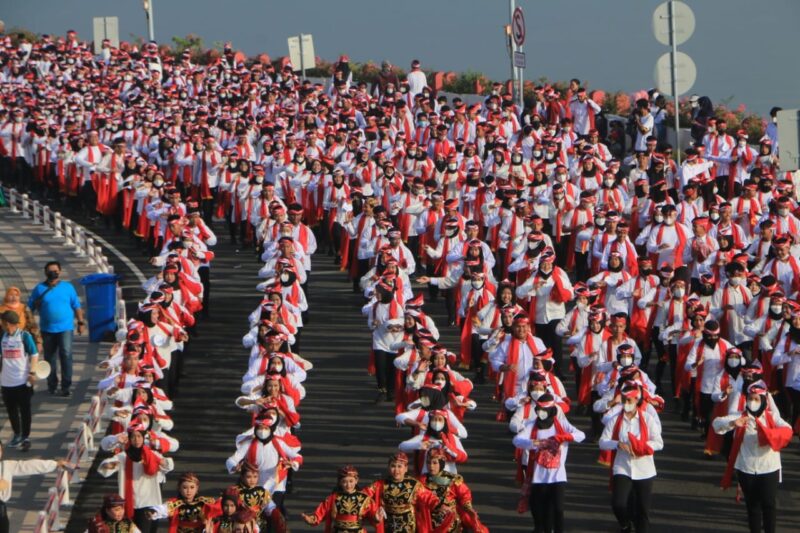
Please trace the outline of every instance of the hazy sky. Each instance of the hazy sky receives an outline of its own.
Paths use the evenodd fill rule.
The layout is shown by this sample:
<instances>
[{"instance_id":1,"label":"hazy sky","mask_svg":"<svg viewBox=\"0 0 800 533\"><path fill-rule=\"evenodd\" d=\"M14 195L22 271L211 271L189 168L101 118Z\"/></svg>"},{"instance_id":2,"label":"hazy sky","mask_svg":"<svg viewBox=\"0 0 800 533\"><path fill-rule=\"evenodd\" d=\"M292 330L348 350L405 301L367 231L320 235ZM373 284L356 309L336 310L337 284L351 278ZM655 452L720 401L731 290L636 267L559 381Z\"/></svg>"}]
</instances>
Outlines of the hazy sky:
<instances>
[{"instance_id":1,"label":"hazy sky","mask_svg":"<svg viewBox=\"0 0 800 533\"><path fill-rule=\"evenodd\" d=\"M236 48L248 53L267 52L272 58L287 54L286 37L304 32L313 34L317 56L332 59L345 52L355 61L387 59L406 68L412 58L419 58L427 69L462 71L468 69L482 72L494 79L508 78L509 66L501 27L509 21L507 0L154 0L156 38L162 43L194 31L208 43L231 40ZM800 107L800 30L800 0L687 0L696 16L696 33L680 48L694 59L699 74L691 92L709 95L714 102L732 97L732 104L745 103L748 108L765 114L771 106ZM655 59L668 50L652 36L651 17L658 0L517 0L527 16L527 80L545 76L558 81L576 77L586 80L591 88L632 91L652 87ZM4 0L0 15L8 27L21 26L40 33L63 34L68 27L77 30L82 38L91 39L92 16L119 16L121 40L148 33L140 0Z\"/></svg>"}]
</instances>

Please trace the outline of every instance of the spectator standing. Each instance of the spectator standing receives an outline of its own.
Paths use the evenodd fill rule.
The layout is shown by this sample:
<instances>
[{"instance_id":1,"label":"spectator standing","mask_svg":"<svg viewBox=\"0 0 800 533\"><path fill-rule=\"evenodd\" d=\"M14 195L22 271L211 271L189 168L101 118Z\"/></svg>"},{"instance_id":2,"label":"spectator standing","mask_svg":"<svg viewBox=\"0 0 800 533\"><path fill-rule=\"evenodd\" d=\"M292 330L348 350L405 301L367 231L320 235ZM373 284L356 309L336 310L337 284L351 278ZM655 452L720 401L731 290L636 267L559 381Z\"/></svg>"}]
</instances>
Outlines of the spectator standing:
<instances>
[{"instance_id":1,"label":"spectator standing","mask_svg":"<svg viewBox=\"0 0 800 533\"><path fill-rule=\"evenodd\" d=\"M35 378L34 368L38 361L38 351L32 335L20 328L20 318L16 312L8 310L1 315L3 332L0 336L0 352L2 356L2 371L0 371L0 385L2 389L2 397L15 435L10 442L9 447L14 448L19 447L24 452L30 450L31 408L31 400Z\"/></svg>"},{"instance_id":2,"label":"spectator standing","mask_svg":"<svg viewBox=\"0 0 800 533\"><path fill-rule=\"evenodd\" d=\"M77 293L71 283L60 279L61 265L56 261L50 261L45 266L46 281L39 283L31 293L28 304L33 311L39 313L39 324L42 334L45 360L51 365L51 372L48 378L48 391L52 394L56 394L59 383L57 371L57 362L60 362L61 382L61 396L69 397L71 393L70 389L72 382L72 355L73 333L77 317L77 334L82 334L85 323L83 312Z\"/></svg>"},{"instance_id":3,"label":"spectator standing","mask_svg":"<svg viewBox=\"0 0 800 533\"><path fill-rule=\"evenodd\" d=\"M421 61L414 59L411 64L411 71L407 74L406 79L409 86L409 93L412 98L418 94L422 93L423 89L427 86L427 81L425 73L421 69Z\"/></svg>"},{"instance_id":4,"label":"spectator standing","mask_svg":"<svg viewBox=\"0 0 800 533\"><path fill-rule=\"evenodd\" d=\"M18 316L20 321L19 328L31 334L40 353L42 352L42 338L40 329L31 309L26 304L22 303L21 292L19 288L12 286L7 288L3 302L0 306L0 315L9 310L14 311Z\"/></svg>"}]
</instances>

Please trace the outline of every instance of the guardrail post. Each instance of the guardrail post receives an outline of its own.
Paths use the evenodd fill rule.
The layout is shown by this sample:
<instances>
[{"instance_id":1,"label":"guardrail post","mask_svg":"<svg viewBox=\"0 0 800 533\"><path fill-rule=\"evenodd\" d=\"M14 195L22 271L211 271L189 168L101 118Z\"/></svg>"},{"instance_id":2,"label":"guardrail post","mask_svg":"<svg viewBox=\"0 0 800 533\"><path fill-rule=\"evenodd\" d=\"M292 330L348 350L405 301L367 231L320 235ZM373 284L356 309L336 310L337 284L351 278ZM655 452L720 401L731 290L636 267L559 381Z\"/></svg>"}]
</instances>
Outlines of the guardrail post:
<instances>
[{"instance_id":1,"label":"guardrail post","mask_svg":"<svg viewBox=\"0 0 800 533\"><path fill-rule=\"evenodd\" d=\"M48 515L47 521L49 530L52 531L57 531L63 529L63 528L60 522L58 496L58 489L55 487L51 487L48 491L49 497L52 498L52 503L47 511Z\"/></svg>"},{"instance_id":2,"label":"guardrail post","mask_svg":"<svg viewBox=\"0 0 800 533\"><path fill-rule=\"evenodd\" d=\"M24 219L26 219L30 218L29 207L29 198L27 194L22 194L21 199L22 197L21 207L22 215Z\"/></svg>"},{"instance_id":3,"label":"guardrail post","mask_svg":"<svg viewBox=\"0 0 800 533\"><path fill-rule=\"evenodd\" d=\"M46 230L51 230L51 209L48 205L44 205L42 209L42 222Z\"/></svg>"},{"instance_id":4,"label":"guardrail post","mask_svg":"<svg viewBox=\"0 0 800 533\"><path fill-rule=\"evenodd\" d=\"M8 199L11 212L15 214L19 213L19 210L17 206L17 198L18 194L15 188L11 188L8 193Z\"/></svg>"},{"instance_id":5,"label":"guardrail post","mask_svg":"<svg viewBox=\"0 0 800 533\"><path fill-rule=\"evenodd\" d=\"M32 201L32 212L33 224L37 225L41 224L41 203L37 200Z\"/></svg>"},{"instance_id":6,"label":"guardrail post","mask_svg":"<svg viewBox=\"0 0 800 533\"><path fill-rule=\"evenodd\" d=\"M37 523L35 527L34 533L48 533L47 518L47 513L43 511L38 511Z\"/></svg>"},{"instance_id":7,"label":"guardrail post","mask_svg":"<svg viewBox=\"0 0 800 533\"><path fill-rule=\"evenodd\" d=\"M75 236L76 254L79 257L86 257L85 247L86 239L85 234L82 228L74 224L73 231Z\"/></svg>"},{"instance_id":8,"label":"guardrail post","mask_svg":"<svg viewBox=\"0 0 800 533\"><path fill-rule=\"evenodd\" d=\"M63 238L63 233L62 229L63 227L63 223L62 216L60 212L57 211L53 213L53 220L54 238Z\"/></svg>"},{"instance_id":9,"label":"guardrail post","mask_svg":"<svg viewBox=\"0 0 800 533\"><path fill-rule=\"evenodd\" d=\"M59 506L70 507L74 504L73 503L70 498L69 481L69 473L65 470L60 471L60 481L58 477L57 479L59 487L58 487L61 494L59 501ZM70 451L67 456L70 457L77 454L75 450L75 443L69 445Z\"/></svg>"},{"instance_id":10,"label":"guardrail post","mask_svg":"<svg viewBox=\"0 0 800 533\"><path fill-rule=\"evenodd\" d=\"M84 423L83 426L84 434L83 432L84 456L80 459L83 460L88 456L90 452L96 451L94 436L94 434L88 424Z\"/></svg>"},{"instance_id":11,"label":"guardrail post","mask_svg":"<svg viewBox=\"0 0 800 533\"><path fill-rule=\"evenodd\" d=\"M82 232L85 238L84 241L84 246L88 260L89 265L98 265L99 261L95 254L96 250L94 244L94 238L86 236L86 234Z\"/></svg>"}]
</instances>

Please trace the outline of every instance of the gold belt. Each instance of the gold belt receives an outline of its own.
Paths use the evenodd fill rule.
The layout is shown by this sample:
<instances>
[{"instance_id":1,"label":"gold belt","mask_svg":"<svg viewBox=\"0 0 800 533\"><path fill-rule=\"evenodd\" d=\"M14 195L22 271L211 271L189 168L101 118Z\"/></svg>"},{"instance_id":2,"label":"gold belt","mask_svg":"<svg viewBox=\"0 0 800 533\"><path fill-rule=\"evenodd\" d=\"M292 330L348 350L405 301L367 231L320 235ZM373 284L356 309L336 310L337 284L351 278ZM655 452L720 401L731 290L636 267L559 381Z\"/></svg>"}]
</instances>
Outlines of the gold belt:
<instances>
[{"instance_id":1,"label":"gold belt","mask_svg":"<svg viewBox=\"0 0 800 533\"><path fill-rule=\"evenodd\" d=\"M389 514L397 514L406 513L412 511L413 509L412 505L408 504L402 504L398 505L385 505L385 511Z\"/></svg>"}]
</instances>

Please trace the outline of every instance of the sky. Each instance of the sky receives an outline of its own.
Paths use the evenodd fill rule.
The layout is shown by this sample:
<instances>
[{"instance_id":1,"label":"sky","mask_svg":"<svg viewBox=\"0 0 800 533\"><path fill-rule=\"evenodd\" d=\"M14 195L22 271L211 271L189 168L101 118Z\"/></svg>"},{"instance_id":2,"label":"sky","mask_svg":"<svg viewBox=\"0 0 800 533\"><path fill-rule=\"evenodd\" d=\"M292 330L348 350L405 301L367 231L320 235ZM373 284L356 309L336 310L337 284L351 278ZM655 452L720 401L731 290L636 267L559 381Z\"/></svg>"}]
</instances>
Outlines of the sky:
<instances>
[{"instance_id":1,"label":"sky","mask_svg":"<svg viewBox=\"0 0 800 533\"><path fill-rule=\"evenodd\" d=\"M344 52L355 62L388 60L406 68L412 59L419 58L426 69L452 71L478 70L493 79L508 79L510 67L502 28L510 19L507 0L153 0L156 40L168 43L173 35L199 34L209 47L214 41L231 41L234 47L248 54L266 52L273 58L287 54L286 38L301 33L313 34L316 56L332 61ZM679 49L692 57L699 73L690 93L710 96L715 103L729 99L734 107L744 102L748 109L765 115L774 104L785 108L800 108L800 63L796 55L800 47L800 0L685 0L695 13L695 34ZM527 58L526 79L567 80L576 76L591 88L632 92L653 87L654 62L669 49L656 41L652 34L651 15L660 2L656 0L517 0L525 13L527 32L525 47ZM82 39L91 39L93 16L118 16L121 40L148 33L141 0L6 0L0 15L8 28L20 26L39 33L61 34L74 28Z\"/></svg>"}]
</instances>

